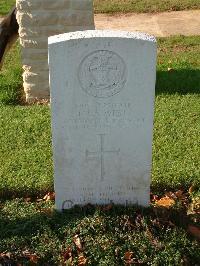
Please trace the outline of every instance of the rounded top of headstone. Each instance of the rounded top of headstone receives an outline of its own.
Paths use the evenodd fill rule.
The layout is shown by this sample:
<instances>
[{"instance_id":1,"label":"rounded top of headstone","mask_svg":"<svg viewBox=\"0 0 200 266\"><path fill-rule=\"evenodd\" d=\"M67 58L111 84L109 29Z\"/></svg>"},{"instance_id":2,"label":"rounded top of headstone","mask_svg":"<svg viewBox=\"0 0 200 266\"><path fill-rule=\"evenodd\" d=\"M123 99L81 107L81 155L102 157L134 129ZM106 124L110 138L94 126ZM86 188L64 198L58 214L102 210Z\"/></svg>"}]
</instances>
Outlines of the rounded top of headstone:
<instances>
[{"instance_id":1,"label":"rounded top of headstone","mask_svg":"<svg viewBox=\"0 0 200 266\"><path fill-rule=\"evenodd\" d=\"M67 33L62 34L49 37L48 39L48 43L50 44L62 42L70 40L86 39L95 38L122 38L133 39L142 40L150 42L156 42L156 38L153 36L145 33L137 32L132 32L113 30L88 30L86 31L79 31Z\"/></svg>"}]
</instances>

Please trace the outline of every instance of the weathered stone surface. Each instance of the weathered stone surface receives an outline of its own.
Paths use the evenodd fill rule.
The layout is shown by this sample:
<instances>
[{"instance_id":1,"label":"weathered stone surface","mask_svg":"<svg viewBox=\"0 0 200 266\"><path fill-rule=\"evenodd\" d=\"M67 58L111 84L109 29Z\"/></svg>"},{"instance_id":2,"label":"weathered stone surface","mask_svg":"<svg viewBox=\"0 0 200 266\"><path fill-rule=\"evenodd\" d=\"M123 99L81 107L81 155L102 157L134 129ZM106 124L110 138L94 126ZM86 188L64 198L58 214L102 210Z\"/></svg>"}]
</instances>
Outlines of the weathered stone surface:
<instances>
[{"instance_id":1,"label":"weathered stone surface","mask_svg":"<svg viewBox=\"0 0 200 266\"><path fill-rule=\"evenodd\" d=\"M48 64L48 37L53 35L72 31L81 30L94 29L94 22L92 0L57 0L59 1L51 0L17 0L17 18L19 25L19 30L20 42L22 46L22 61L24 65L24 87L26 94L26 99L30 102L35 100L35 98L41 99L42 98L49 98L49 83L47 78L49 71L47 66Z\"/></svg>"},{"instance_id":2,"label":"weathered stone surface","mask_svg":"<svg viewBox=\"0 0 200 266\"><path fill-rule=\"evenodd\" d=\"M96 204L106 204L112 202L122 204L130 204L137 203L145 206L149 204L151 163L152 155L152 140L156 57L156 43L154 37L145 34L107 31L87 31L60 35L49 38L49 57L52 112L53 145L54 153L56 204L57 209L69 208L76 204L83 205L89 203Z\"/></svg>"}]
</instances>

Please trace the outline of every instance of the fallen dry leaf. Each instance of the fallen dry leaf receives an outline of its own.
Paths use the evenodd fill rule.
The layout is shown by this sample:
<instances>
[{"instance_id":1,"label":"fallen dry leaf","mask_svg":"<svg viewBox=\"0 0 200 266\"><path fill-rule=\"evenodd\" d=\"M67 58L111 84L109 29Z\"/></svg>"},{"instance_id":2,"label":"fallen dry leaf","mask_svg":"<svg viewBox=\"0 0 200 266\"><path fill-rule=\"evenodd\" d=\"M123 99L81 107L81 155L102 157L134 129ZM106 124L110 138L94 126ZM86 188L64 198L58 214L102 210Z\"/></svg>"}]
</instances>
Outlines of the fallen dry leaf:
<instances>
[{"instance_id":1,"label":"fallen dry leaf","mask_svg":"<svg viewBox=\"0 0 200 266\"><path fill-rule=\"evenodd\" d=\"M44 200L39 198L38 198L37 197L36 202L40 202Z\"/></svg>"},{"instance_id":2,"label":"fallen dry leaf","mask_svg":"<svg viewBox=\"0 0 200 266\"><path fill-rule=\"evenodd\" d=\"M11 257L11 253L9 252L2 252L4 253L0 253L0 258L6 258L10 259Z\"/></svg>"},{"instance_id":3,"label":"fallen dry leaf","mask_svg":"<svg viewBox=\"0 0 200 266\"><path fill-rule=\"evenodd\" d=\"M115 250L115 255L118 256L120 251L120 248L118 246Z\"/></svg>"},{"instance_id":4,"label":"fallen dry leaf","mask_svg":"<svg viewBox=\"0 0 200 266\"><path fill-rule=\"evenodd\" d=\"M39 257L35 254L32 253L28 250L26 250L22 252L23 256L28 259L29 259L32 264L37 264L38 262Z\"/></svg>"},{"instance_id":5,"label":"fallen dry leaf","mask_svg":"<svg viewBox=\"0 0 200 266\"><path fill-rule=\"evenodd\" d=\"M196 239L200 241L200 228L193 225L189 225L188 228L189 233L193 235Z\"/></svg>"},{"instance_id":6,"label":"fallen dry leaf","mask_svg":"<svg viewBox=\"0 0 200 266\"><path fill-rule=\"evenodd\" d=\"M200 218L199 213L200 215L200 196L198 197L193 197L191 202L188 207L187 212L188 215L193 214L195 215L196 214L198 215L198 219L196 220L199 220Z\"/></svg>"},{"instance_id":7,"label":"fallen dry leaf","mask_svg":"<svg viewBox=\"0 0 200 266\"><path fill-rule=\"evenodd\" d=\"M69 261L67 262L71 263L73 258L72 257L72 251L71 247L67 247L67 249L63 252L63 256L64 262Z\"/></svg>"},{"instance_id":8,"label":"fallen dry leaf","mask_svg":"<svg viewBox=\"0 0 200 266\"><path fill-rule=\"evenodd\" d=\"M80 254L78 258L78 266L85 266L87 262L87 260L84 256L83 254Z\"/></svg>"},{"instance_id":9,"label":"fallen dry leaf","mask_svg":"<svg viewBox=\"0 0 200 266\"><path fill-rule=\"evenodd\" d=\"M194 185L190 186L188 193L189 191L189 194L192 194L195 190L195 186Z\"/></svg>"},{"instance_id":10,"label":"fallen dry leaf","mask_svg":"<svg viewBox=\"0 0 200 266\"><path fill-rule=\"evenodd\" d=\"M26 203L27 202L30 202L32 200L30 199L32 198L28 197L24 199Z\"/></svg>"},{"instance_id":11,"label":"fallen dry leaf","mask_svg":"<svg viewBox=\"0 0 200 266\"><path fill-rule=\"evenodd\" d=\"M83 248L82 247L81 241L79 235L75 235L73 238L73 241L76 246L78 251L81 252Z\"/></svg>"},{"instance_id":12,"label":"fallen dry leaf","mask_svg":"<svg viewBox=\"0 0 200 266\"><path fill-rule=\"evenodd\" d=\"M129 265L133 263L133 255L134 253L130 251L129 251L125 252L125 253L124 257L126 265Z\"/></svg>"},{"instance_id":13,"label":"fallen dry leaf","mask_svg":"<svg viewBox=\"0 0 200 266\"><path fill-rule=\"evenodd\" d=\"M48 192L43 198L43 200L47 201L52 200L56 199L55 198L55 192Z\"/></svg>"},{"instance_id":14,"label":"fallen dry leaf","mask_svg":"<svg viewBox=\"0 0 200 266\"><path fill-rule=\"evenodd\" d=\"M9 252L5 252L7 253L0 253L0 265L13 265L13 260L11 259L11 255L13 255Z\"/></svg>"},{"instance_id":15,"label":"fallen dry leaf","mask_svg":"<svg viewBox=\"0 0 200 266\"><path fill-rule=\"evenodd\" d=\"M183 191L181 190L179 190L175 192L175 194L178 199L182 199L183 197Z\"/></svg>"},{"instance_id":16,"label":"fallen dry leaf","mask_svg":"<svg viewBox=\"0 0 200 266\"><path fill-rule=\"evenodd\" d=\"M154 202L157 200L158 200L158 196L156 195L151 194L151 201Z\"/></svg>"},{"instance_id":17,"label":"fallen dry leaf","mask_svg":"<svg viewBox=\"0 0 200 266\"><path fill-rule=\"evenodd\" d=\"M54 210L53 208L39 208L40 212L45 214L48 215L52 215Z\"/></svg>"},{"instance_id":18,"label":"fallen dry leaf","mask_svg":"<svg viewBox=\"0 0 200 266\"><path fill-rule=\"evenodd\" d=\"M30 261L35 264L37 264L39 257L35 254L30 254L29 257Z\"/></svg>"},{"instance_id":19,"label":"fallen dry leaf","mask_svg":"<svg viewBox=\"0 0 200 266\"><path fill-rule=\"evenodd\" d=\"M155 201L156 206L168 208L172 207L175 203L175 200L171 198L170 198L167 196L164 197L159 200Z\"/></svg>"},{"instance_id":20,"label":"fallen dry leaf","mask_svg":"<svg viewBox=\"0 0 200 266\"><path fill-rule=\"evenodd\" d=\"M168 198L176 200L177 198L176 194L173 192L170 191L165 193L165 197L169 197Z\"/></svg>"}]
</instances>

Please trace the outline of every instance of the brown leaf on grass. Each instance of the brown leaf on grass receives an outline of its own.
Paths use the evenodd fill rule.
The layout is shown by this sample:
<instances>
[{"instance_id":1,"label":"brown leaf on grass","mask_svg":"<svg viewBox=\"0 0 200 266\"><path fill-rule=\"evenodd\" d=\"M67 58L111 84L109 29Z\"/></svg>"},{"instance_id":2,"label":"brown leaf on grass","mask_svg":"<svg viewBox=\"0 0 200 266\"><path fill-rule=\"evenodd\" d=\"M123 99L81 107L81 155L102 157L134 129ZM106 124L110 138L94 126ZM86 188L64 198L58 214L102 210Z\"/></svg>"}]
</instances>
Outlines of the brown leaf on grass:
<instances>
[{"instance_id":1,"label":"brown leaf on grass","mask_svg":"<svg viewBox=\"0 0 200 266\"><path fill-rule=\"evenodd\" d=\"M22 252L23 256L28 259L29 259L32 264L37 264L38 262L39 257L34 253L32 253L28 250L26 250Z\"/></svg>"},{"instance_id":2,"label":"brown leaf on grass","mask_svg":"<svg viewBox=\"0 0 200 266\"><path fill-rule=\"evenodd\" d=\"M35 264L37 264L39 257L35 254L30 254L29 256L30 262L31 262Z\"/></svg>"},{"instance_id":3,"label":"brown leaf on grass","mask_svg":"<svg viewBox=\"0 0 200 266\"><path fill-rule=\"evenodd\" d=\"M128 252L125 252L124 258L125 260L125 264L128 265L132 264L133 262L133 255L134 253L130 251L126 251Z\"/></svg>"},{"instance_id":4,"label":"brown leaf on grass","mask_svg":"<svg viewBox=\"0 0 200 266\"><path fill-rule=\"evenodd\" d=\"M47 201L52 200L56 199L55 198L55 192L48 192L43 198L43 200Z\"/></svg>"},{"instance_id":5,"label":"brown leaf on grass","mask_svg":"<svg viewBox=\"0 0 200 266\"><path fill-rule=\"evenodd\" d=\"M129 217L131 216L126 215L125 214L121 220L120 224L123 225L124 230L125 228L129 228L130 229L135 228L135 226L134 221Z\"/></svg>"},{"instance_id":6,"label":"brown leaf on grass","mask_svg":"<svg viewBox=\"0 0 200 266\"><path fill-rule=\"evenodd\" d=\"M168 208L172 207L175 203L175 200L167 196L164 197L159 200L158 200L155 202L156 206Z\"/></svg>"},{"instance_id":7,"label":"brown leaf on grass","mask_svg":"<svg viewBox=\"0 0 200 266\"><path fill-rule=\"evenodd\" d=\"M28 197L24 199L26 203L27 202L30 202L32 200L30 199L32 198Z\"/></svg>"},{"instance_id":8,"label":"brown leaf on grass","mask_svg":"<svg viewBox=\"0 0 200 266\"><path fill-rule=\"evenodd\" d=\"M79 235L75 235L73 238L73 241L76 246L76 247L79 253L80 252L83 250L81 242Z\"/></svg>"},{"instance_id":9,"label":"brown leaf on grass","mask_svg":"<svg viewBox=\"0 0 200 266\"><path fill-rule=\"evenodd\" d=\"M171 228L175 227L175 224L168 219L154 218L156 219L151 220L152 225L157 228L161 228L159 229L163 228L163 226L173 227Z\"/></svg>"},{"instance_id":10,"label":"brown leaf on grass","mask_svg":"<svg viewBox=\"0 0 200 266\"><path fill-rule=\"evenodd\" d=\"M194 185L190 186L188 193L189 191L189 194L192 194L195 190L195 186Z\"/></svg>"},{"instance_id":11,"label":"brown leaf on grass","mask_svg":"<svg viewBox=\"0 0 200 266\"><path fill-rule=\"evenodd\" d=\"M158 249L159 249L163 246L161 244L155 236L154 238L154 236L150 229L147 227L146 231L145 229L145 234L153 246L154 246Z\"/></svg>"},{"instance_id":12,"label":"brown leaf on grass","mask_svg":"<svg viewBox=\"0 0 200 266\"><path fill-rule=\"evenodd\" d=\"M193 225L189 225L188 228L189 233L193 235L199 242L200 240L200 228Z\"/></svg>"},{"instance_id":13,"label":"brown leaf on grass","mask_svg":"<svg viewBox=\"0 0 200 266\"><path fill-rule=\"evenodd\" d=\"M182 190L179 190L175 192L175 194L178 199L182 199L184 197L183 192Z\"/></svg>"},{"instance_id":14,"label":"brown leaf on grass","mask_svg":"<svg viewBox=\"0 0 200 266\"><path fill-rule=\"evenodd\" d=\"M153 194L151 194L151 202L154 202L158 200L158 196Z\"/></svg>"},{"instance_id":15,"label":"brown leaf on grass","mask_svg":"<svg viewBox=\"0 0 200 266\"><path fill-rule=\"evenodd\" d=\"M45 214L49 216L51 216L53 213L54 209L52 208L40 208L40 210L39 208L40 212Z\"/></svg>"},{"instance_id":16,"label":"brown leaf on grass","mask_svg":"<svg viewBox=\"0 0 200 266\"><path fill-rule=\"evenodd\" d=\"M143 265L144 263L136 258L133 257L133 255L134 253L130 251L126 251L124 256L125 264L126 266L131 265Z\"/></svg>"},{"instance_id":17,"label":"brown leaf on grass","mask_svg":"<svg viewBox=\"0 0 200 266\"><path fill-rule=\"evenodd\" d=\"M78 266L85 266L87 264L87 260L84 256L83 254L80 254L78 258Z\"/></svg>"},{"instance_id":18,"label":"brown leaf on grass","mask_svg":"<svg viewBox=\"0 0 200 266\"><path fill-rule=\"evenodd\" d=\"M9 252L2 252L4 253L0 253L0 265L12 265L13 261L11 258L12 254ZM4 264L1 264L2 263Z\"/></svg>"},{"instance_id":19,"label":"brown leaf on grass","mask_svg":"<svg viewBox=\"0 0 200 266\"><path fill-rule=\"evenodd\" d=\"M170 191L165 193L165 197L167 197L171 199L176 200L177 198L176 194L173 192Z\"/></svg>"},{"instance_id":20,"label":"brown leaf on grass","mask_svg":"<svg viewBox=\"0 0 200 266\"><path fill-rule=\"evenodd\" d=\"M37 197L36 202L40 202L44 200L40 198L38 198Z\"/></svg>"},{"instance_id":21,"label":"brown leaf on grass","mask_svg":"<svg viewBox=\"0 0 200 266\"><path fill-rule=\"evenodd\" d=\"M192 201L189 207L188 212L188 213L195 214L200 214L200 196L195 196L197 197L192 197ZM200 215L199 217L198 221L200 219Z\"/></svg>"},{"instance_id":22,"label":"brown leaf on grass","mask_svg":"<svg viewBox=\"0 0 200 266\"><path fill-rule=\"evenodd\" d=\"M117 247L115 249L115 255L118 256L120 251L120 249L121 248Z\"/></svg>"},{"instance_id":23,"label":"brown leaf on grass","mask_svg":"<svg viewBox=\"0 0 200 266\"><path fill-rule=\"evenodd\" d=\"M71 247L67 247L67 248L63 253L63 258L64 262L69 261L67 262L71 263L73 258L72 255L72 248Z\"/></svg>"},{"instance_id":24,"label":"brown leaf on grass","mask_svg":"<svg viewBox=\"0 0 200 266\"><path fill-rule=\"evenodd\" d=\"M11 253L9 252L2 252L4 253L0 253L0 258L4 258L5 257L10 258L11 257Z\"/></svg>"}]
</instances>

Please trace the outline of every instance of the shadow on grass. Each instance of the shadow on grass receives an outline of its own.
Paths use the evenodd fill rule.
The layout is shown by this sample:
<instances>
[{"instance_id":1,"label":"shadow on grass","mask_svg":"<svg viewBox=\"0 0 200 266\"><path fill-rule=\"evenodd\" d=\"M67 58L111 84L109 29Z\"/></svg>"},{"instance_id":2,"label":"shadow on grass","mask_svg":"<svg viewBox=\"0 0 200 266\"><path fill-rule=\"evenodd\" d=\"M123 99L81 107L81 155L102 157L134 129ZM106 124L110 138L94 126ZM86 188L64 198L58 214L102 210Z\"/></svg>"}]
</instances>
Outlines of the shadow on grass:
<instances>
[{"instance_id":1,"label":"shadow on grass","mask_svg":"<svg viewBox=\"0 0 200 266\"><path fill-rule=\"evenodd\" d=\"M21 201L5 212L0 211L0 253L3 252L9 251L9 258L0 256L0 265L4 266L9 265L13 266L18 265L36 265L31 259L31 257L25 255L24 250L30 251L34 254L40 252L42 257L37 261L37 265L59 265L54 260L58 259L61 254L61 249L62 245L65 246L66 238L73 238L73 234L72 232L77 222L83 220L86 214L78 208L74 208L63 213L55 211L50 208L51 213L47 214L48 206L45 209L39 202L38 204L32 203L25 203ZM34 205L32 213L26 210L30 209L32 204ZM20 213L20 209L24 209L24 214ZM94 211L91 212L93 216ZM66 228L67 232L64 232Z\"/></svg>"},{"instance_id":2,"label":"shadow on grass","mask_svg":"<svg viewBox=\"0 0 200 266\"><path fill-rule=\"evenodd\" d=\"M5 188L0 189L0 200L2 201L11 200L17 198L29 198L29 197L34 200L43 198L47 193L55 191L54 190L53 184L49 184L49 186L47 186L44 188L38 189L40 188L33 188L25 189L27 188L19 189L15 188L11 189Z\"/></svg>"},{"instance_id":3,"label":"shadow on grass","mask_svg":"<svg viewBox=\"0 0 200 266\"><path fill-rule=\"evenodd\" d=\"M192 93L197 94L195 93L200 93L200 70L186 69L181 70L163 71L157 70L156 91L156 95L163 94L176 94L176 93L184 95L185 94ZM20 74L18 72L18 77L14 78L15 82L6 79L1 81L1 75L0 78L0 83L1 87L0 94L0 102L5 105L24 105L24 94L22 88L22 78L18 78L21 76L21 70L19 70Z\"/></svg>"},{"instance_id":4,"label":"shadow on grass","mask_svg":"<svg viewBox=\"0 0 200 266\"><path fill-rule=\"evenodd\" d=\"M10 219L10 213L7 215L1 215L0 219L1 229L1 240L9 238L9 239L16 236L21 237L25 237L30 236L37 232L41 233L48 227L50 231L56 233L60 240L63 240L64 236L60 229L69 227L73 229L76 225L77 229L72 233L78 233L79 228L77 221L82 222L80 221L87 217L89 219L95 215L102 216L108 219L112 219L116 220L118 216L130 215L130 221L132 227L136 229L137 225L135 223L139 222L143 218L148 218L149 222L155 219L159 219L163 226L167 227L172 225L172 223L182 229L186 230L189 221L186 214L185 210L181 209L153 208L154 207L145 208L135 205L126 206L118 205L113 205L113 207L108 210L102 206L103 207L88 204L82 207L76 206L71 209L60 212L56 211L51 208L45 208L44 204L39 206L40 203L33 203L35 206L38 205L38 212L34 214L29 215L25 209L23 214L26 214L14 219ZM21 208L30 208L32 203L21 203ZM13 212L17 212L15 208L13 208ZM160 232L156 232L156 228L155 227L155 234ZM141 230L144 225L141 224ZM161 225L157 225L156 227Z\"/></svg>"},{"instance_id":5,"label":"shadow on grass","mask_svg":"<svg viewBox=\"0 0 200 266\"><path fill-rule=\"evenodd\" d=\"M183 69L181 70L161 71L157 71L156 88L156 93L157 95L162 94L182 94L182 95L190 93L195 94L199 94L200 92L200 70L187 69Z\"/></svg>"},{"instance_id":6,"label":"shadow on grass","mask_svg":"<svg viewBox=\"0 0 200 266\"><path fill-rule=\"evenodd\" d=\"M187 227L189 222L185 210L181 209L169 210L165 208L141 208L137 206L112 206L112 208L108 209L87 204L84 208L76 207L70 210L66 210L62 213L52 210L52 202L48 211L48 203L27 203L20 201L12 204L12 201L5 204L7 204L1 212L0 219L0 233L1 237L0 244L0 252L9 251L13 256L13 260L11 265L24 259L19 254L24 250L29 250L35 253L39 256L37 265L62 265L54 262L63 259L64 254L70 248L74 258L78 256L76 242L73 241L76 234L84 246L84 251L92 262L90 265L100 265L97 263L104 254L111 258L117 259L118 264L108 264L111 265L124 265L121 259L128 248L132 248L141 257L162 255L166 241L171 243L176 246L174 252L178 250L182 255L185 254L183 247L188 249L187 260L196 263L198 254L195 254L196 243L187 235ZM110 236L112 240L112 245L109 243L109 250L103 250L101 246L105 239L110 240ZM124 250L118 259L113 251L113 245L116 250L119 246ZM141 250L140 243L149 247ZM171 253L171 248L168 248L169 257ZM182 239L177 239L180 234ZM193 246L190 251L191 244Z\"/></svg>"},{"instance_id":7,"label":"shadow on grass","mask_svg":"<svg viewBox=\"0 0 200 266\"><path fill-rule=\"evenodd\" d=\"M22 70L19 68L17 68L12 70L12 73L8 73L4 75L0 73L0 104L7 105L18 105L22 103L24 98L24 94L22 82Z\"/></svg>"},{"instance_id":8,"label":"shadow on grass","mask_svg":"<svg viewBox=\"0 0 200 266\"><path fill-rule=\"evenodd\" d=\"M50 214L44 212L47 212L47 207L46 209L38 206L38 210L42 211L26 217L22 217L14 219L10 219L5 214L5 217L0 217L0 225L5 229L1 233L1 239L11 238L16 236L23 237L32 235L35 232L43 232L45 228L48 224L49 230L56 232L60 227L73 225L77 220L81 220L85 217L86 213L77 207L73 208L73 209L62 212L58 212L53 210ZM27 203L27 208L28 205L33 203ZM90 213L92 214L95 212L93 211ZM25 204L23 207L26 208ZM15 211L15 209L12 210Z\"/></svg>"}]
</instances>

